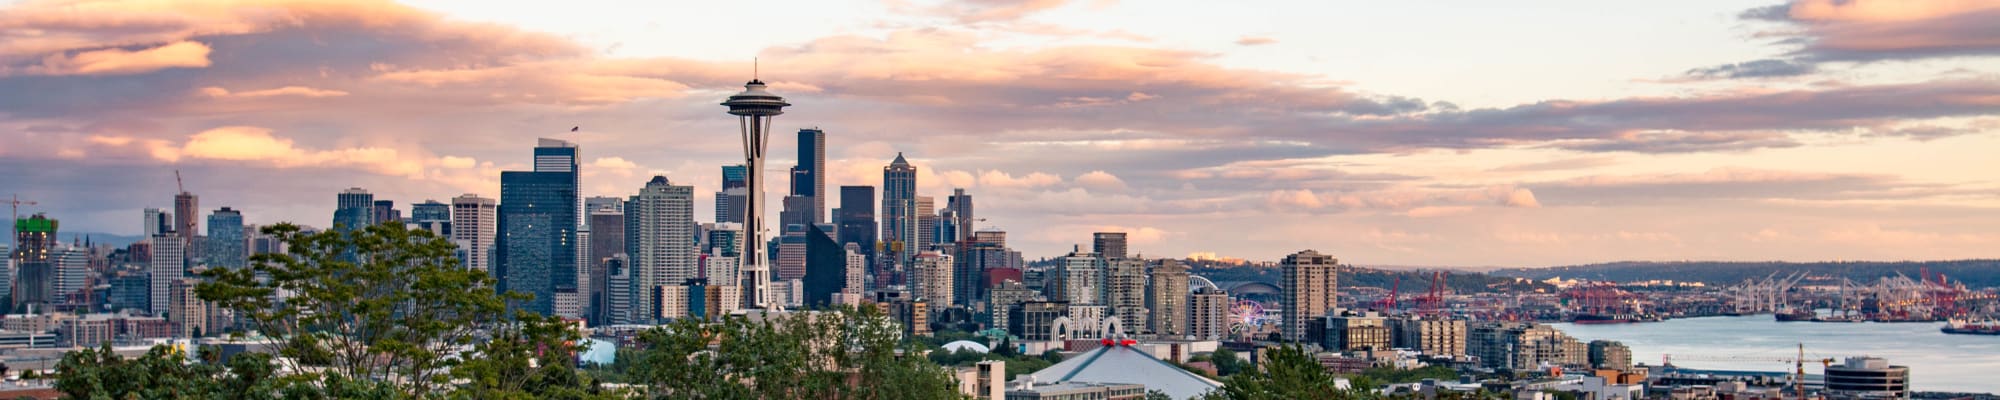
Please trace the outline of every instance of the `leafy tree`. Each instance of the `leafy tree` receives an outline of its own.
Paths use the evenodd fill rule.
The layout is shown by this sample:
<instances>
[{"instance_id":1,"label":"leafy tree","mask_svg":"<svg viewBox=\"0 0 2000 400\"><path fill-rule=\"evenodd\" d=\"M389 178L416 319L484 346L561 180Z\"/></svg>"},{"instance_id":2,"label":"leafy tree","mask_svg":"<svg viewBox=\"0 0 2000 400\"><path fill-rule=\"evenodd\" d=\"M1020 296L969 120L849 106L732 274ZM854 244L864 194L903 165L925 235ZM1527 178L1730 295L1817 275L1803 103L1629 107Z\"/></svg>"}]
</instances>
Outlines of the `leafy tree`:
<instances>
[{"instance_id":1,"label":"leafy tree","mask_svg":"<svg viewBox=\"0 0 2000 400\"><path fill-rule=\"evenodd\" d=\"M220 363L220 354L212 347L201 348L195 362L189 362L183 353L166 346L156 347L137 359L127 360L113 352L107 345L98 349L88 348L68 353L57 365L55 389L69 398L84 399L192 399L199 398L272 399L280 393L281 382L273 378L269 355L252 353L239 354L226 364Z\"/></svg>"},{"instance_id":2,"label":"leafy tree","mask_svg":"<svg viewBox=\"0 0 2000 400\"><path fill-rule=\"evenodd\" d=\"M1222 389L1207 393L1204 399L1213 400L1333 399L1372 399L1380 397L1368 391L1354 391L1339 389L1334 377L1301 347L1294 346L1272 348L1265 352L1262 368L1250 368L1225 378Z\"/></svg>"},{"instance_id":3,"label":"leafy tree","mask_svg":"<svg viewBox=\"0 0 2000 400\"><path fill-rule=\"evenodd\" d=\"M1247 362L1240 359L1234 351L1226 348L1219 348L1210 354L1210 361L1215 366L1217 375L1228 376L1236 374L1248 367Z\"/></svg>"},{"instance_id":4,"label":"leafy tree","mask_svg":"<svg viewBox=\"0 0 2000 400\"><path fill-rule=\"evenodd\" d=\"M1144 400L1177 400L1164 392L1159 390L1148 390L1145 395Z\"/></svg>"},{"instance_id":5,"label":"leafy tree","mask_svg":"<svg viewBox=\"0 0 2000 400\"><path fill-rule=\"evenodd\" d=\"M733 315L714 324L685 319L642 333L638 339L642 350L634 353L628 372L648 398L700 399L723 398L896 399L931 399L962 398L949 371L922 357L923 344L903 341L900 326L873 306L768 316L760 322Z\"/></svg>"},{"instance_id":6,"label":"leafy tree","mask_svg":"<svg viewBox=\"0 0 2000 400\"><path fill-rule=\"evenodd\" d=\"M298 382L335 396L387 393L400 398L433 397L450 383L451 371L464 360L480 358L459 351L478 342L482 328L502 324L508 302L527 298L513 293L500 294L491 289L495 281L486 272L462 268L453 256L456 246L428 232L390 223L355 229L305 233L293 224L278 224L262 230L288 244L289 254L255 254L251 269L208 269L201 274L211 280L196 287L199 296L243 317L274 346L288 370L299 371Z\"/></svg>"}]
</instances>

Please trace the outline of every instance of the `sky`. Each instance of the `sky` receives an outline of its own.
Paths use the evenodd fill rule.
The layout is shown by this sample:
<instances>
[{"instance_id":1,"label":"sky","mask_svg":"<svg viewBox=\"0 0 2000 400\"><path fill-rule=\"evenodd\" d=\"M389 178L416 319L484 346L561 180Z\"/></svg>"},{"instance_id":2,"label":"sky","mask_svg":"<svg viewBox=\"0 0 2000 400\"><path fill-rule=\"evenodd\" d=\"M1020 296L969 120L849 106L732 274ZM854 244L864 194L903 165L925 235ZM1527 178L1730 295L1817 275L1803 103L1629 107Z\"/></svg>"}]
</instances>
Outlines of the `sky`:
<instances>
[{"instance_id":1,"label":"sky","mask_svg":"<svg viewBox=\"0 0 2000 400\"><path fill-rule=\"evenodd\" d=\"M1058 256L1100 231L1128 231L1134 251L1153 258L1205 254L1265 261L1310 248L1358 265L1547 266L1626 260L1901 260L1993 258L2000 239L2000 23L2000 2L1960 0L1294 2L914 0L674 2L668 1L0 1L0 191L39 203L20 212L47 212L68 231L137 235L144 207L171 208L177 170L205 209L236 207L253 223L330 224L336 192L356 186L405 204L469 193L497 198L499 171L528 169L536 137L578 141L587 196L630 196L655 174L697 189L696 205L711 205L722 165L742 162L737 123L718 103L755 74L794 105L776 120L767 171L779 178L794 162L797 128L826 130L829 192L841 185L881 185L881 168L900 152L919 167L919 194L943 199L956 187L974 195L981 228L1000 229L1030 258ZM782 197L787 186L780 178L765 193ZM697 206L696 219L713 220L713 207Z\"/></svg>"}]
</instances>

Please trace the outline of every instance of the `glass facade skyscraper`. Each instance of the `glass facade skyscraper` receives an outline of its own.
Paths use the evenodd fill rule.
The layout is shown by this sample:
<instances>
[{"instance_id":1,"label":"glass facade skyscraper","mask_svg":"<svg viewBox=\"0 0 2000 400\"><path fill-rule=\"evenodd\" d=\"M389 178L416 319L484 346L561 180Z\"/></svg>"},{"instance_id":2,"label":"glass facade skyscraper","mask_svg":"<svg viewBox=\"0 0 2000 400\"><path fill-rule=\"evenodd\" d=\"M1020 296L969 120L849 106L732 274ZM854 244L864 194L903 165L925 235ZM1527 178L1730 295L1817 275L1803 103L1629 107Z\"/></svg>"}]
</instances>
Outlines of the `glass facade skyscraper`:
<instances>
[{"instance_id":1,"label":"glass facade skyscraper","mask_svg":"<svg viewBox=\"0 0 2000 400\"><path fill-rule=\"evenodd\" d=\"M575 147L564 141L543 139L535 149L535 171L503 171L501 179L501 198L497 214L494 273L500 279L499 290L520 292L533 295L533 299L521 305L525 309L547 315L554 314L557 294L564 293L573 296L577 293L577 231L580 205Z\"/></svg>"},{"instance_id":2,"label":"glass facade skyscraper","mask_svg":"<svg viewBox=\"0 0 2000 400\"><path fill-rule=\"evenodd\" d=\"M213 212L208 218L207 261L210 266L237 269L248 267L247 241L242 213L226 206Z\"/></svg>"}]
</instances>

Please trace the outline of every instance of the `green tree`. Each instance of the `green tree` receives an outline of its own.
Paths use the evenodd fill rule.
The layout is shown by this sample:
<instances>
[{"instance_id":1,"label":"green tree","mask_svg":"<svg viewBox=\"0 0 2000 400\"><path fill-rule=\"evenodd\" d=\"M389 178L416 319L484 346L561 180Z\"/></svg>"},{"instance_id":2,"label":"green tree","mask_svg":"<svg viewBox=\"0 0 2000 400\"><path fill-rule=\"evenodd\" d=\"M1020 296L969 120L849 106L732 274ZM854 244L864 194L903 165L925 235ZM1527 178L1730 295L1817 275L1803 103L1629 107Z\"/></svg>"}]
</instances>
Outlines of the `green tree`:
<instances>
[{"instance_id":1,"label":"green tree","mask_svg":"<svg viewBox=\"0 0 2000 400\"><path fill-rule=\"evenodd\" d=\"M922 343L902 340L900 325L872 306L766 316L761 322L733 316L711 324L688 318L642 333L638 339L640 351L635 351L626 372L643 388L647 398L703 399L772 398L839 399L935 399L962 398L948 370L927 360L922 353L927 350Z\"/></svg>"},{"instance_id":2,"label":"green tree","mask_svg":"<svg viewBox=\"0 0 2000 400\"><path fill-rule=\"evenodd\" d=\"M1225 376L1233 375L1238 373L1248 366L1247 362L1240 359L1234 351L1226 348L1219 348L1210 355L1210 361L1215 368L1218 375Z\"/></svg>"},{"instance_id":3,"label":"green tree","mask_svg":"<svg viewBox=\"0 0 2000 400\"><path fill-rule=\"evenodd\" d=\"M1301 347L1295 346L1269 348L1264 354L1261 368L1247 368L1239 373L1226 377L1222 389L1208 393L1204 398L1212 400L1335 399L1371 399L1380 398L1371 391L1345 390L1338 388L1335 376L1331 374Z\"/></svg>"},{"instance_id":4,"label":"green tree","mask_svg":"<svg viewBox=\"0 0 2000 400\"><path fill-rule=\"evenodd\" d=\"M463 268L453 256L456 246L428 232L390 223L355 229L305 233L293 224L278 224L262 230L287 244L288 254L255 254L250 269L209 268L201 274L211 280L196 287L200 298L234 311L267 339L290 370L299 372L293 380L335 397L389 395L400 398L434 397L449 385L453 369L465 360L495 355L463 353L459 350L480 343L482 328L501 325L508 302L527 298L513 293L499 294L492 289L494 281L486 272Z\"/></svg>"}]
</instances>

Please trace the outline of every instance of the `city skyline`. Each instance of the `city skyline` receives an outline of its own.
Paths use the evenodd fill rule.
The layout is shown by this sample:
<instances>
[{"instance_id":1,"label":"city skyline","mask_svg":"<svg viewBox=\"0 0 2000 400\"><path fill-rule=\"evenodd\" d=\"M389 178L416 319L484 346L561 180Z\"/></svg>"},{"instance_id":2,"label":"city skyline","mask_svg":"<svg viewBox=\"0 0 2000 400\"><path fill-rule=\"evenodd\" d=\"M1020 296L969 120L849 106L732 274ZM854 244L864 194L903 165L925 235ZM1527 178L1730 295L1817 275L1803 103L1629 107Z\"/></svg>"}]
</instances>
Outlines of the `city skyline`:
<instances>
[{"instance_id":1,"label":"city skyline","mask_svg":"<svg viewBox=\"0 0 2000 400\"><path fill-rule=\"evenodd\" d=\"M2000 176L1989 156L2000 144L2000 81L1990 23L2000 6L1971 2L1899 3L1802 0L1791 3L1545 4L1539 9L1481 10L1474 6L1300 4L1300 15L1228 19L1194 30L1206 7L1125 2L986 2L815 4L769 12L775 30L743 37L711 38L699 12L621 12L619 4L489 6L470 2L189 4L169 9L138 3L0 2L0 27L45 32L0 46L0 91L50 94L0 99L0 128L12 139L0 152L1 183L74 232L139 235L142 209L173 206L175 169L206 208L173 217L198 222L225 205L256 226L286 221L326 227L335 194L352 186L406 205L470 194L500 199L500 171L534 169L519 153L538 137L576 142L582 197L631 197L655 174L694 188L694 204L713 204L721 166L742 163L734 129L714 107L754 72L795 105L775 125L771 154L793 155L797 129L824 128L824 188L855 185L885 188L880 170L901 153L916 167L917 196L943 200L959 187L980 198L978 215L1031 258L1059 256L1097 232L1127 232L1131 253L1160 258L1202 253L1267 261L1307 247L1359 264L1540 266L1622 260L1871 260L1989 258L2000 243ZM764 176L786 176L797 159L771 158ZM1434 37L1381 39L1406 26ZM781 198L786 184L766 180L765 194ZM168 15L152 26L122 16ZM696 221L714 221L710 207L694 207Z\"/></svg>"}]
</instances>

